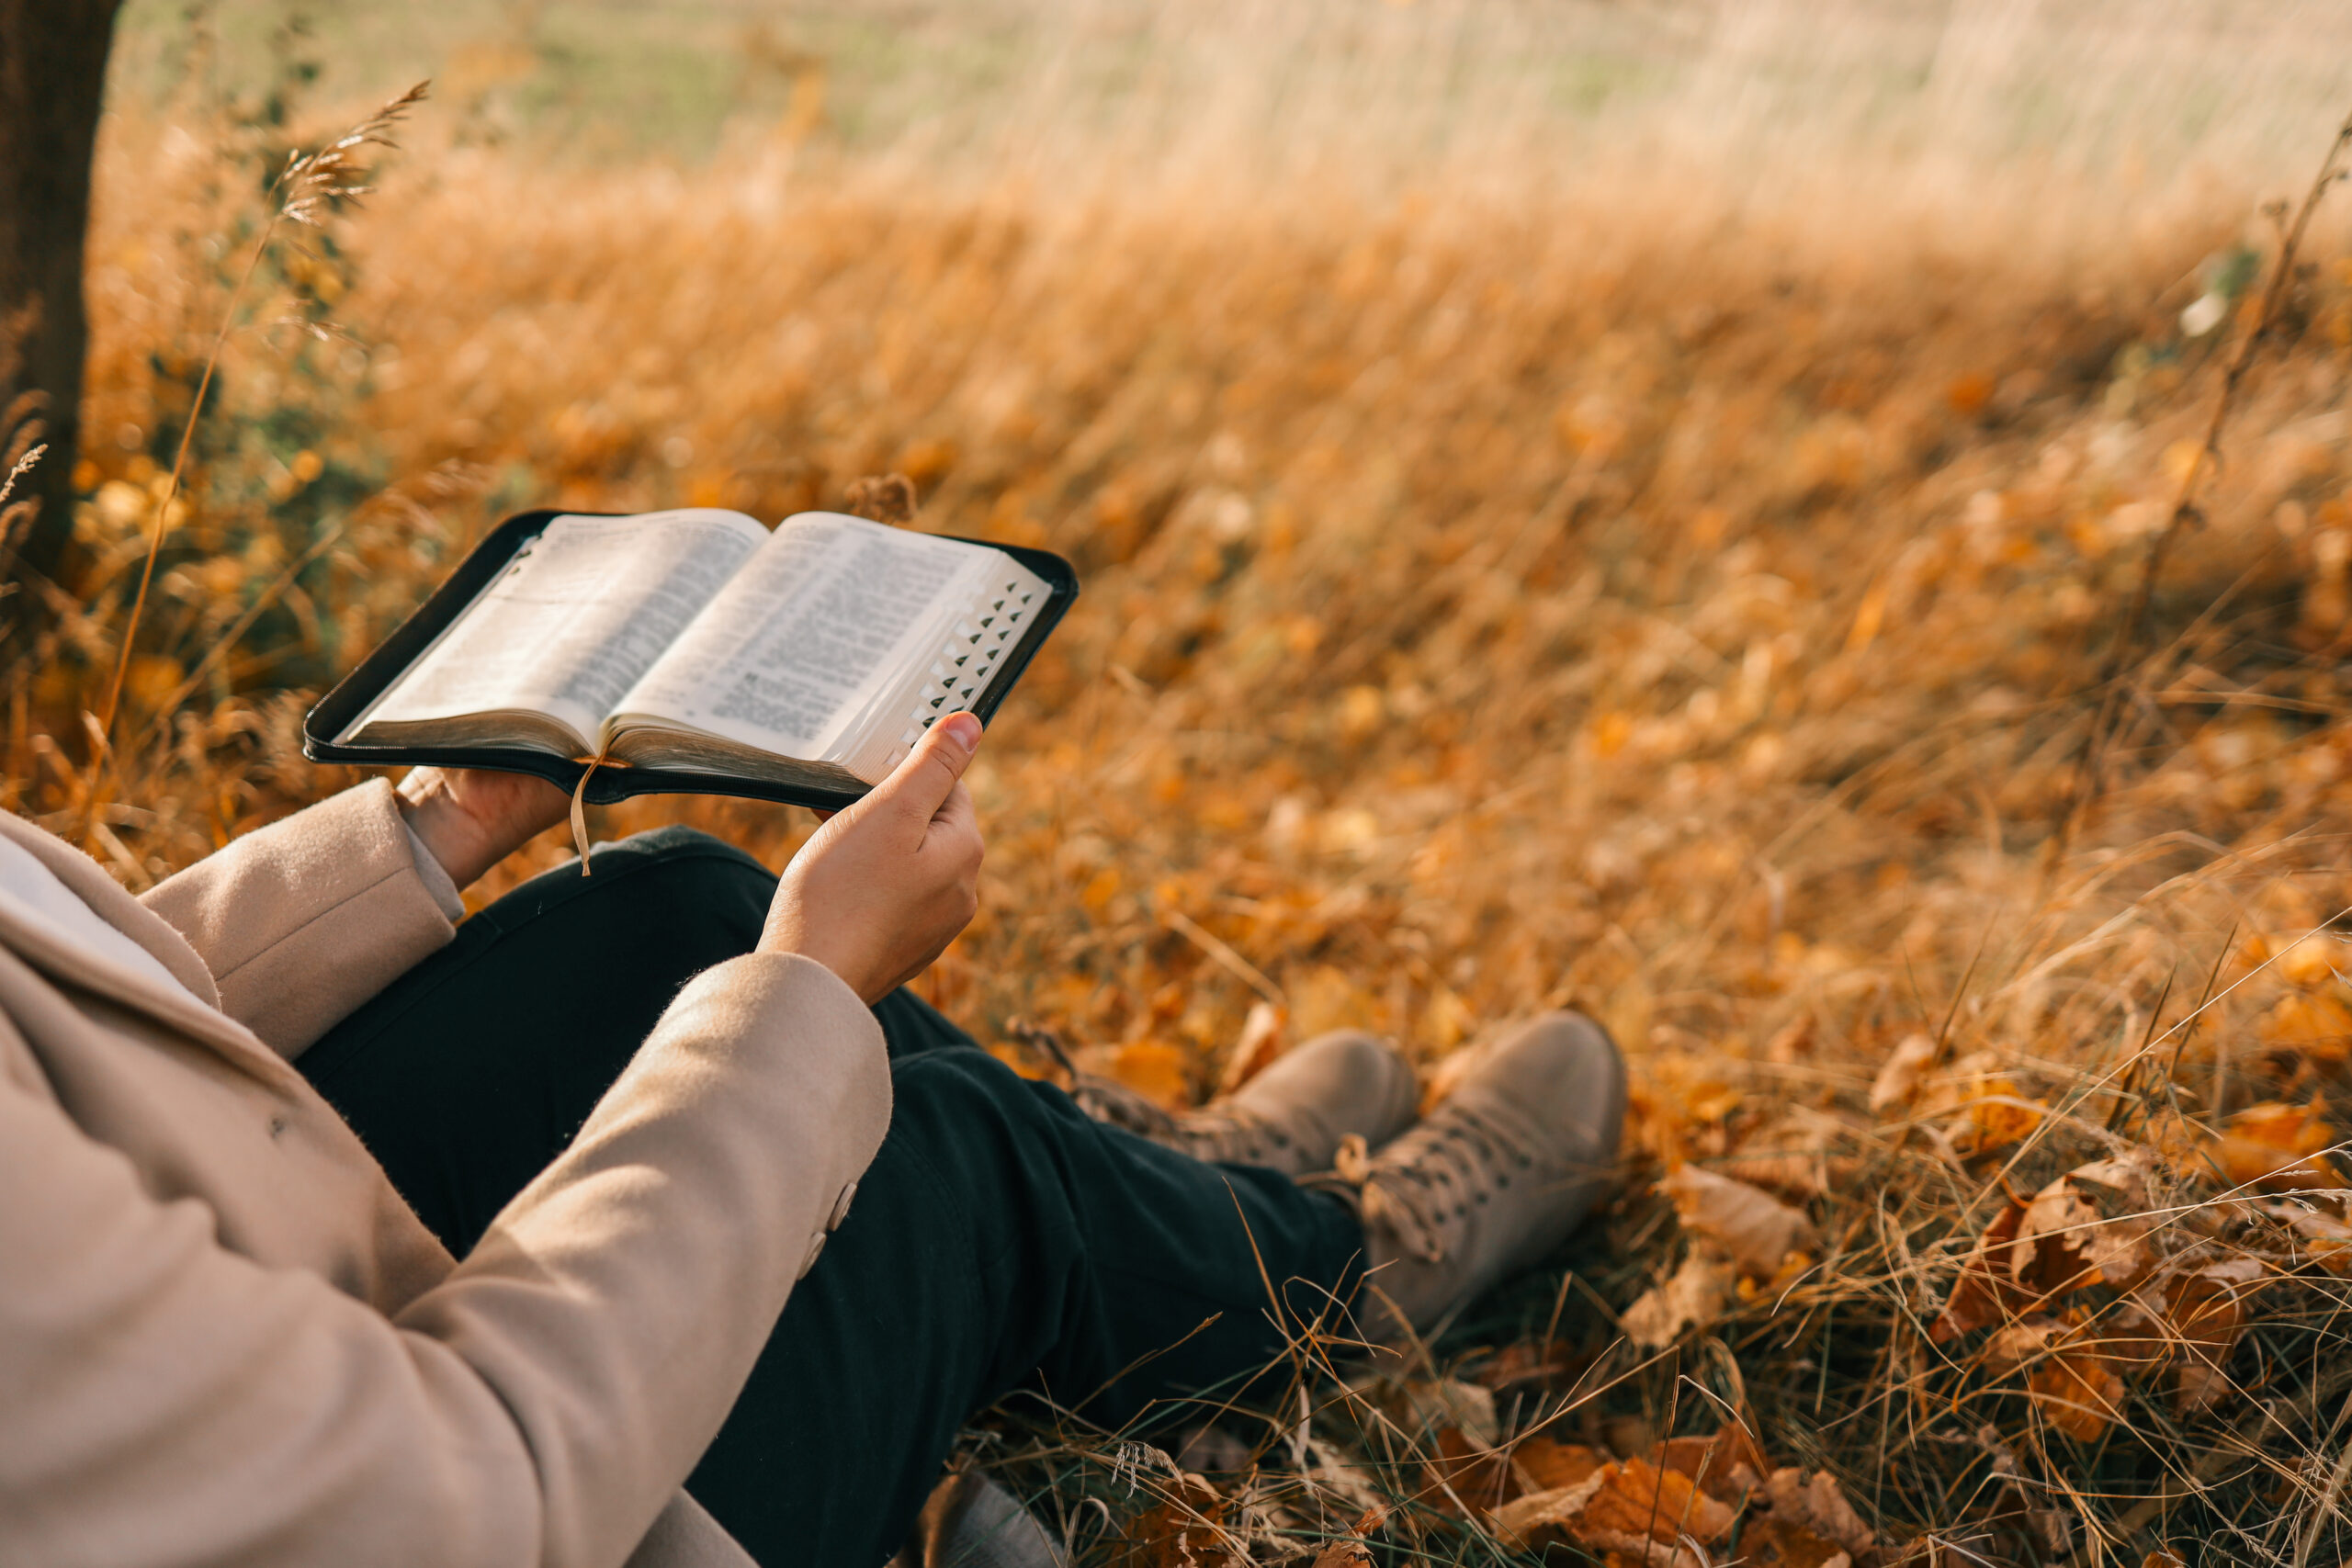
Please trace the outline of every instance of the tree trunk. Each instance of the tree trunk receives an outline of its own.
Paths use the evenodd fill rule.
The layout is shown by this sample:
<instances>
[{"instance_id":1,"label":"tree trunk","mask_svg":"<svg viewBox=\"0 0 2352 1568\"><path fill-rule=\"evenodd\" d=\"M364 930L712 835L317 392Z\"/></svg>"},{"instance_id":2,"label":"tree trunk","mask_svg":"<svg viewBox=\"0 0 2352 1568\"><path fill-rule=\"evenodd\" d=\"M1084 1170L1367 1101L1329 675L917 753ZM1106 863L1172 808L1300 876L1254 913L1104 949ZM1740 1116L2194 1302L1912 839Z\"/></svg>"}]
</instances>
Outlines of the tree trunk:
<instances>
[{"instance_id":1,"label":"tree trunk","mask_svg":"<svg viewBox=\"0 0 2352 1568\"><path fill-rule=\"evenodd\" d=\"M33 420L49 453L18 488L40 504L29 528L15 540L20 564L54 578L71 541L72 504L85 341L82 282L94 150L118 0L0 0L0 453L13 461Z\"/></svg>"}]
</instances>

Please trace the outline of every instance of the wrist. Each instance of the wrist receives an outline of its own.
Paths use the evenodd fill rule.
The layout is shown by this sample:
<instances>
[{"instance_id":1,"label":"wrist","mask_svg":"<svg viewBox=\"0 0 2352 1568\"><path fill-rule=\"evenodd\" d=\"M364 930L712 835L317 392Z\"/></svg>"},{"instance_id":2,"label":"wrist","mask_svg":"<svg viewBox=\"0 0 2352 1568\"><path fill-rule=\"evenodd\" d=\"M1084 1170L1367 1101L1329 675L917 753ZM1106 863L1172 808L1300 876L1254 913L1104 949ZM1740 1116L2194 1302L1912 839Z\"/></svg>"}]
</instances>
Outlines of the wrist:
<instances>
[{"instance_id":1,"label":"wrist","mask_svg":"<svg viewBox=\"0 0 2352 1568\"><path fill-rule=\"evenodd\" d=\"M487 832L452 790L447 775L435 769L424 768L413 771L396 787L399 807L408 827L460 890L472 884L503 855L504 851L490 843Z\"/></svg>"},{"instance_id":2,"label":"wrist","mask_svg":"<svg viewBox=\"0 0 2352 1568\"><path fill-rule=\"evenodd\" d=\"M765 954L796 956L808 960L831 972L869 1005L889 987L875 988L864 967L855 962L854 953L825 942L801 919L778 917L783 911L773 911L753 951Z\"/></svg>"}]
</instances>

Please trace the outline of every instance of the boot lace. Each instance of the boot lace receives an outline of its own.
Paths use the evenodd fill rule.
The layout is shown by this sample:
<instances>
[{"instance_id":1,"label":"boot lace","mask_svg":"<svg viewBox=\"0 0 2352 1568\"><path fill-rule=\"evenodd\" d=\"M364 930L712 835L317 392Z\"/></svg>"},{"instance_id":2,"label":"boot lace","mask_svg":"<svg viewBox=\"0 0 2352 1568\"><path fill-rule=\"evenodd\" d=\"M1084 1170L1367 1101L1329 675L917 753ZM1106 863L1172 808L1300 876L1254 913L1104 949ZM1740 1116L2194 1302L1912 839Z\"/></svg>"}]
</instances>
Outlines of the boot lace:
<instances>
[{"instance_id":1,"label":"boot lace","mask_svg":"<svg viewBox=\"0 0 2352 1568\"><path fill-rule=\"evenodd\" d=\"M1087 1116L1205 1162L1283 1166L1293 1141L1285 1130L1254 1114L1214 1108L1172 1113L1125 1085L1081 1070L1054 1032L1015 1020L1010 1025L1011 1033L1053 1058L1069 1077L1071 1098Z\"/></svg>"},{"instance_id":2,"label":"boot lace","mask_svg":"<svg viewBox=\"0 0 2352 1568\"><path fill-rule=\"evenodd\" d=\"M1291 1145L1291 1137L1282 1129L1256 1116L1220 1109L1202 1109L1176 1115L1135 1091L1112 1080L1082 1074L1075 1076L1070 1094L1081 1110L1092 1119L1122 1129L1197 1159L1212 1163L1279 1164Z\"/></svg>"},{"instance_id":3,"label":"boot lace","mask_svg":"<svg viewBox=\"0 0 2352 1568\"><path fill-rule=\"evenodd\" d=\"M1367 1155L1360 1139L1351 1138L1340 1149L1331 1181L1356 1190L1364 1224L1385 1226L1407 1255L1427 1263L1438 1263L1464 1244L1471 1215L1498 1191L1532 1179L1525 1137L1466 1106L1449 1105L1432 1118L1405 1134L1374 1156Z\"/></svg>"}]
</instances>

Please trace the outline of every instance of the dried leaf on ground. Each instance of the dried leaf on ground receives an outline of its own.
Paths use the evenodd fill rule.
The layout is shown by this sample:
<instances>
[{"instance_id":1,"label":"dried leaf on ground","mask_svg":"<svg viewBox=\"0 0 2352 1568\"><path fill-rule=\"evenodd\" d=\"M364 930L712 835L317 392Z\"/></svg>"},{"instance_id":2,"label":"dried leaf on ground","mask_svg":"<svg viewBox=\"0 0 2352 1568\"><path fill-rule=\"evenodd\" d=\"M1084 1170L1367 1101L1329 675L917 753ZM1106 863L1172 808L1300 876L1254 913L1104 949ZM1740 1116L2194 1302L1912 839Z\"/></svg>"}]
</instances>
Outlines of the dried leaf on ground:
<instances>
[{"instance_id":1,"label":"dried leaf on ground","mask_svg":"<svg viewBox=\"0 0 2352 1568\"><path fill-rule=\"evenodd\" d=\"M1526 1495L1495 1512L1496 1529L1536 1553L1557 1544L1596 1553L1616 1551L1634 1553L1637 1562L1679 1565L1699 1560L1678 1541L1685 1535L1708 1547L1727 1540L1736 1518L1734 1510L1694 1486L1687 1476L1634 1460L1608 1464L1576 1486Z\"/></svg>"},{"instance_id":2,"label":"dried leaf on ground","mask_svg":"<svg viewBox=\"0 0 2352 1568\"><path fill-rule=\"evenodd\" d=\"M2132 1153L2080 1166L2044 1187L2030 1201L2020 1220L2010 1258L2014 1282L2041 1297L2071 1292L2097 1282L2125 1291L2149 1275L2157 1261L2150 1239L2154 1227L2152 1161L2143 1153Z\"/></svg>"},{"instance_id":3,"label":"dried leaf on ground","mask_svg":"<svg viewBox=\"0 0 2352 1568\"><path fill-rule=\"evenodd\" d=\"M1991 1079L1978 1096L1969 1103L1962 1122L1951 1132L1956 1145L1973 1155L2020 1144L2039 1128L2048 1107L2039 1099L2027 1097L2010 1079Z\"/></svg>"},{"instance_id":4,"label":"dried leaf on ground","mask_svg":"<svg viewBox=\"0 0 2352 1568\"><path fill-rule=\"evenodd\" d=\"M2270 1280L2269 1271L2258 1259L2236 1258L2212 1262L2168 1281L2165 1295L2168 1321L2177 1337L2181 1364L2176 1372L2176 1405L2185 1416L2212 1407L2231 1388L2223 1368L2248 1325L2250 1299Z\"/></svg>"},{"instance_id":5,"label":"dried leaf on ground","mask_svg":"<svg viewBox=\"0 0 2352 1568\"><path fill-rule=\"evenodd\" d=\"M1499 1507L1530 1489L1514 1468L1512 1454L1472 1439L1457 1427L1442 1427L1434 1440L1435 1455L1422 1465L1421 1500L1442 1512L1462 1518L1473 1518Z\"/></svg>"},{"instance_id":6,"label":"dried leaf on ground","mask_svg":"<svg viewBox=\"0 0 2352 1568\"><path fill-rule=\"evenodd\" d=\"M1622 1321L1626 1337L1638 1346L1657 1350L1670 1345L1689 1327L1708 1325L1719 1319L1734 1297L1737 1275L1734 1265L1703 1245L1694 1247L1672 1277L1645 1292L1624 1313Z\"/></svg>"},{"instance_id":7,"label":"dried leaf on ground","mask_svg":"<svg viewBox=\"0 0 2352 1568\"><path fill-rule=\"evenodd\" d=\"M1081 1071L1108 1079L1140 1095L1164 1110L1177 1112L1188 1109L1193 1101L1186 1070L1189 1055L1182 1046L1162 1042L1140 1041L1124 1044L1084 1047L1074 1054L1074 1061Z\"/></svg>"},{"instance_id":8,"label":"dried leaf on ground","mask_svg":"<svg viewBox=\"0 0 2352 1568\"><path fill-rule=\"evenodd\" d=\"M1279 1057L1285 1047L1284 1012L1263 999L1251 1005L1236 1045L1227 1058L1218 1083L1218 1095L1232 1094Z\"/></svg>"},{"instance_id":9,"label":"dried leaf on ground","mask_svg":"<svg viewBox=\"0 0 2352 1568\"><path fill-rule=\"evenodd\" d=\"M2256 1186L2274 1191L2340 1189L2347 1185L2323 1153L2338 1141L2326 1121L2324 1100L2299 1107L2273 1101L2250 1106L2232 1116L2212 1145L2212 1155L2227 1179L2237 1186Z\"/></svg>"},{"instance_id":10,"label":"dried leaf on ground","mask_svg":"<svg viewBox=\"0 0 2352 1568\"><path fill-rule=\"evenodd\" d=\"M1203 1477L1188 1473L1152 1483L1160 1495L1159 1501L1128 1521L1108 1560L1112 1568L1235 1568L1242 1560L1232 1549L1222 1525L1228 1506L1223 1495Z\"/></svg>"},{"instance_id":11,"label":"dried leaf on ground","mask_svg":"<svg viewBox=\"0 0 2352 1568\"><path fill-rule=\"evenodd\" d=\"M1307 1461L1297 1472L1323 1498L1356 1511L1355 1534L1367 1535L1388 1512L1387 1494L1371 1474L1341 1457L1329 1446L1309 1438L1305 1446Z\"/></svg>"},{"instance_id":12,"label":"dried leaf on ground","mask_svg":"<svg viewBox=\"0 0 2352 1568\"><path fill-rule=\"evenodd\" d=\"M1758 1517L1742 1529L1739 1545L1744 1562L1755 1568L1852 1568L1853 1555L1845 1548L1797 1524L1770 1514Z\"/></svg>"},{"instance_id":13,"label":"dried leaf on ground","mask_svg":"<svg viewBox=\"0 0 2352 1568\"><path fill-rule=\"evenodd\" d=\"M2267 1206L2262 1213L2288 1225L2301 1244L2301 1259L2314 1262L2336 1274L2352 1273L2352 1224L2299 1199Z\"/></svg>"},{"instance_id":14,"label":"dried leaf on ground","mask_svg":"<svg viewBox=\"0 0 2352 1568\"><path fill-rule=\"evenodd\" d=\"M1845 1117L1801 1105L1790 1105L1742 1139L1737 1148L1721 1163L1721 1173L1730 1178L1807 1198L1824 1195L1852 1177L1861 1165L1853 1149L1867 1128Z\"/></svg>"},{"instance_id":15,"label":"dried leaf on ground","mask_svg":"<svg viewBox=\"0 0 2352 1568\"><path fill-rule=\"evenodd\" d=\"M2038 1412L2051 1426L2084 1442L2097 1439L2120 1415L2126 1390L2116 1363L2106 1354L2096 1333L2055 1318L2038 1317L2008 1325L1986 1345L1986 1363L1997 1372L2024 1371L2027 1392Z\"/></svg>"},{"instance_id":16,"label":"dried leaf on ground","mask_svg":"<svg viewBox=\"0 0 2352 1568\"><path fill-rule=\"evenodd\" d=\"M1352 1537L1345 1537L1325 1543L1315 1558L1311 1568L1374 1568L1374 1560L1364 1540Z\"/></svg>"},{"instance_id":17,"label":"dried leaf on ground","mask_svg":"<svg viewBox=\"0 0 2352 1568\"><path fill-rule=\"evenodd\" d=\"M1371 1374L1357 1377L1349 1385L1357 1397L1400 1430L1414 1443L1428 1441L1445 1429L1453 1428L1480 1449L1495 1448L1499 1431L1492 1390L1457 1379L1412 1378L1399 1381Z\"/></svg>"},{"instance_id":18,"label":"dried leaf on ground","mask_svg":"<svg viewBox=\"0 0 2352 1568\"><path fill-rule=\"evenodd\" d=\"M1511 1447L1512 1457L1525 1481L1528 1492L1555 1491L1581 1484L1611 1461L1606 1453L1586 1445L1565 1443L1539 1435L1520 1439Z\"/></svg>"},{"instance_id":19,"label":"dried leaf on ground","mask_svg":"<svg viewBox=\"0 0 2352 1568\"><path fill-rule=\"evenodd\" d=\"M2087 1340L2120 1372L2131 1377L2164 1364L2175 1356L2179 1339L2165 1314L2160 1289L2151 1285L2131 1294L2102 1314L2070 1314L2080 1325Z\"/></svg>"},{"instance_id":20,"label":"dried leaf on ground","mask_svg":"<svg viewBox=\"0 0 2352 1568\"><path fill-rule=\"evenodd\" d=\"M1963 1264L1941 1314L1929 1326L1930 1342L1942 1345L1962 1335L1998 1324L2023 1308L2030 1298L2013 1283L2008 1262L2027 1208L2015 1202L2007 1205L1981 1235Z\"/></svg>"},{"instance_id":21,"label":"dried leaf on ground","mask_svg":"<svg viewBox=\"0 0 2352 1568\"><path fill-rule=\"evenodd\" d=\"M1991 1051L1977 1051L1953 1064L1951 1071L1925 1083L1917 1097L1915 1116L1941 1118L1942 1133L1961 1153L1973 1155L2009 1146L2022 1141L2039 1127L2047 1108L2041 1100L2027 1096L2017 1082L2002 1071L2002 1057Z\"/></svg>"},{"instance_id":22,"label":"dried leaf on ground","mask_svg":"<svg viewBox=\"0 0 2352 1568\"><path fill-rule=\"evenodd\" d=\"M1385 1504L1374 1504L1362 1511L1345 1533L1329 1541L1317 1554L1312 1568L1374 1568L1374 1559L1366 1543L1367 1538L1385 1523L1391 1511Z\"/></svg>"},{"instance_id":23,"label":"dried leaf on ground","mask_svg":"<svg viewBox=\"0 0 2352 1568\"><path fill-rule=\"evenodd\" d=\"M1773 1518L1826 1539L1856 1555L1869 1551L1875 1543L1875 1534L1848 1501L1838 1480L1826 1472L1805 1472L1793 1467L1773 1471L1766 1482Z\"/></svg>"},{"instance_id":24,"label":"dried leaf on ground","mask_svg":"<svg viewBox=\"0 0 2352 1568\"><path fill-rule=\"evenodd\" d=\"M1653 1448L1648 1459L1661 1469L1683 1474L1717 1499L1736 1506L1745 1495L1762 1489L1772 1468L1759 1446L1744 1426L1729 1423L1713 1436L1668 1438Z\"/></svg>"},{"instance_id":25,"label":"dried leaf on ground","mask_svg":"<svg viewBox=\"0 0 2352 1568\"><path fill-rule=\"evenodd\" d=\"M2290 984L2306 988L2324 987L2348 967L2344 942L2324 931L2313 931L2288 941L2273 961L2274 970Z\"/></svg>"},{"instance_id":26,"label":"dried leaf on ground","mask_svg":"<svg viewBox=\"0 0 2352 1568\"><path fill-rule=\"evenodd\" d=\"M2027 1204L2007 1204L1982 1235L1965 1261L1941 1314L1930 1326L1930 1340L1940 1345L1972 1330L1988 1327L2036 1312L2052 1300L2098 1283L2126 1291L2148 1277L2159 1260L2155 1247L2152 1159L2138 1150L2080 1166L2042 1188Z\"/></svg>"},{"instance_id":27,"label":"dried leaf on ground","mask_svg":"<svg viewBox=\"0 0 2352 1568\"><path fill-rule=\"evenodd\" d=\"M1770 1278L1792 1253L1817 1248L1819 1235L1807 1216L1758 1188L1694 1166L1685 1166L1664 1178L1659 1186L1673 1201L1684 1229L1718 1244L1738 1270L1760 1278Z\"/></svg>"},{"instance_id":28,"label":"dried leaf on ground","mask_svg":"<svg viewBox=\"0 0 2352 1568\"><path fill-rule=\"evenodd\" d=\"M2126 1386L2114 1366L2092 1347L2058 1348L2032 1367L2028 1375L2027 1391L2044 1418L2053 1427L2081 1441L2093 1441L2104 1434L2109 1425L2121 1418Z\"/></svg>"},{"instance_id":29,"label":"dried leaf on ground","mask_svg":"<svg viewBox=\"0 0 2352 1568\"><path fill-rule=\"evenodd\" d=\"M1883 1064L1871 1090L1868 1103L1872 1113L1881 1114L1907 1104L1917 1096L1927 1070L1931 1066L1939 1050L1934 1038L1923 1032L1915 1032L1899 1043Z\"/></svg>"},{"instance_id":30,"label":"dried leaf on ground","mask_svg":"<svg viewBox=\"0 0 2352 1568\"><path fill-rule=\"evenodd\" d=\"M2352 1010L2340 996L2298 994L2283 997L2262 1020L2256 1030L2261 1042L2274 1052L2290 1053L2316 1063L2341 1064L2352 1050Z\"/></svg>"}]
</instances>

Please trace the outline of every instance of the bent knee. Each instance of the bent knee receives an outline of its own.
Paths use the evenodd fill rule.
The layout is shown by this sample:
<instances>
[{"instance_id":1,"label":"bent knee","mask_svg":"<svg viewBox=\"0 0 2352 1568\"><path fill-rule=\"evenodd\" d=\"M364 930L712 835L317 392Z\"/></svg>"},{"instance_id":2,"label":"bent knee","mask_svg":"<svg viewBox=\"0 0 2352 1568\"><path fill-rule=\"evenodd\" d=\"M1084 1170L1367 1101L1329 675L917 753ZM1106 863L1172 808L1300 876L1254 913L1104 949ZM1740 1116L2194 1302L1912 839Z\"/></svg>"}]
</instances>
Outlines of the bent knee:
<instances>
[{"instance_id":1,"label":"bent knee","mask_svg":"<svg viewBox=\"0 0 2352 1568\"><path fill-rule=\"evenodd\" d=\"M759 937L777 879L750 853L698 829L669 824L594 848L591 876L582 877L575 862L541 874L517 892L533 919L566 908L568 919L624 926L664 949L694 953L698 968L749 951Z\"/></svg>"},{"instance_id":2,"label":"bent knee","mask_svg":"<svg viewBox=\"0 0 2352 1568\"><path fill-rule=\"evenodd\" d=\"M701 829L683 824L671 823L594 846L591 863L601 871L609 861L618 863L650 862L663 863L706 861L733 866L774 878L762 863L738 846Z\"/></svg>"},{"instance_id":3,"label":"bent knee","mask_svg":"<svg viewBox=\"0 0 2352 1568\"><path fill-rule=\"evenodd\" d=\"M1002 1062L977 1045L942 1046L892 1061L894 1107L891 1136L938 1137L989 1136L1025 1140L1051 1130L1060 1116L1080 1114L1050 1086L1027 1081Z\"/></svg>"}]
</instances>

